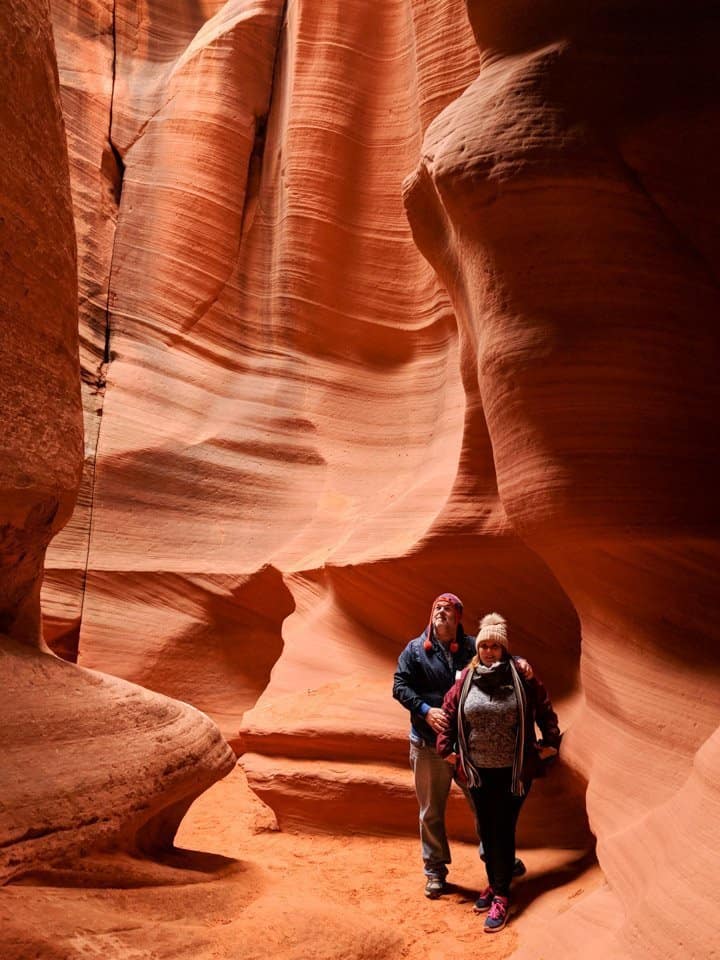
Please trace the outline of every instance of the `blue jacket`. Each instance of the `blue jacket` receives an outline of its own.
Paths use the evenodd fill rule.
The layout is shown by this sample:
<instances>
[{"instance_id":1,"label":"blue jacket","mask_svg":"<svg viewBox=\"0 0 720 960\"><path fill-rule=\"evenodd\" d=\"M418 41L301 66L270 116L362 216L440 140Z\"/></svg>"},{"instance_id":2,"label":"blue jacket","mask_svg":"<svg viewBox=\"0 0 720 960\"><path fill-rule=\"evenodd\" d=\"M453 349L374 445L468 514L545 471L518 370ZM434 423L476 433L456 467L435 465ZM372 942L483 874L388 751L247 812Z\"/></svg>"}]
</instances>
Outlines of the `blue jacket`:
<instances>
[{"instance_id":1,"label":"blue jacket","mask_svg":"<svg viewBox=\"0 0 720 960\"><path fill-rule=\"evenodd\" d=\"M458 652L449 655L453 666L450 666L438 640L432 637L432 649L425 651L424 646L429 627L418 637L410 641L400 655L393 681L393 696L411 713L411 740L420 741L429 746L435 747L437 736L424 719L430 707L441 707L445 695L455 682L457 674L464 669L475 654L475 638L465 634L460 625L457 632Z\"/></svg>"}]
</instances>

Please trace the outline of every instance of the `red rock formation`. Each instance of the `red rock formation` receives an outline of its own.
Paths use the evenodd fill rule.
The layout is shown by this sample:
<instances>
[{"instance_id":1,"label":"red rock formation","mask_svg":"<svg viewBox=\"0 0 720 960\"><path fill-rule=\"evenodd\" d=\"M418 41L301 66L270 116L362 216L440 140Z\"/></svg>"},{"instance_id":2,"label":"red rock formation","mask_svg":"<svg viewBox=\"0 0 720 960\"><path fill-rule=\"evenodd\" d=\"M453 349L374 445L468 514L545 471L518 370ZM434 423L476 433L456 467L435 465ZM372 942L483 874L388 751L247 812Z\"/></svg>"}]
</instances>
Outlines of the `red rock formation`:
<instances>
[{"instance_id":1,"label":"red rock formation","mask_svg":"<svg viewBox=\"0 0 720 960\"><path fill-rule=\"evenodd\" d=\"M345 795L346 804L360 804L354 782L380 783L369 769L379 762L401 764L403 799L392 821L407 822L406 717L387 695L395 658L404 641L424 627L429 598L448 583L471 599L468 624L497 603L515 618L528 655L554 677L557 696L572 696L577 684L577 620L549 570L513 535L497 496L492 454L477 390L460 358L454 317L435 275L414 246L401 201L401 183L415 163L425 125L471 80L478 55L459 3L412 8L403 2L384 6L292 4L281 26L279 4L236 2L200 14L154 4L151 17L138 16L134 6L116 8L112 119L90 123L82 85L71 68L77 37L95 37L94 61L107 67L101 9L85 25L61 2L55 12L67 124L77 132L72 168L76 203L86 204L86 159L92 155L94 181L102 182L104 158L118 157L123 171L121 199L109 264L107 383L94 479L92 534L84 551L70 541L59 545L51 563L58 590L46 595L61 634L68 576L87 564L79 661L191 701L220 720L227 735L235 736L243 713L263 696L243 727L248 749L270 751L262 762L264 793L279 811L295 777L295 765L312 759L316 793L325 789L327 759L336 747L359 767ZM356 735L368 715L350 703L323 725L323 738L308 725L308 688L328 698L363 678L383 738ZM330 825L309 791L307 804L292 807L292 821ZM100 261L82 259L87 288L106 289ZM549 627L568 649L563 665L553 663ZM451 70L443 55L443 42L455 49ZM251 611L262 612L266 624L259 634ZM84 205L83 223L99 215ZM290 711L278 722L280 702Z\"/></svg>"},{"instance_id":2,"label":"red rock formation","mask_svg":"<svg viewBox=\"0 0 720 960\"><path fill-rule=\"evenodd\" d=\"M552 19L543 5L489 5L477 2L467 6L483 59L478 79L431 124L424 141L422 163L408 187L407 202L417 241L445 280L468 338L476 345L476 369L496 466L499 492L512 527L548 562L575 605L583 627L582 679L585 703L566 741L566 755L589 779L588 810L601 865L618 900L602 902L608 939L596 943L592 956L673 957L716 950L717 846L705 830L719 812L713 769L717 767L718 660L717 508L718 352L718 195L704 147L720 135L712 51L719 37L714 16L690 16L682 23L646 4L554 6ZM569 922L565 942L582 929L583 917L598 923L597 907L590 901Z\"/></svg>"},{"instance_id":3,"label":"red rock formation","mask_svg":"<svg viewBox=\"0 0 720 960\"><path fill-rule=\"evenodd\" d=\"M365 738L359 751L355 729L366 720L351 704L327 725L325 746L314 755L316 791L324 789L326 758L336 742L371 782L369 763L404 762L406 717L388 698L389 679L399 647L424 625L429 597L448 582L471 598L469 625L490 604L513 613L530 657L554 674L557 694L573 695L577 674L577 622L553 576L512 534L498 500L491 451L477 389L460 366L454 317L439 283L412 243L399 188L416 159L425 125L475 74L477 53L458 5L335 8L304 3L290 7L281 32L277 3L231 3L201 15L155 6L149 18L119 5L113 23L114 69L109 71L107 11L92 6L78 19L71 4L57 3L54 12L81 240L81 285L88 291L85 342L98 343L104 292L108 290L107 347L84 353L89 437L100 397L104 417L95 469L91 459L92 533L82 515L51 557L47 607L54 634L73 637L78 624L70 587L84 582L80 660L207 708L233 736L243 713L263 693L257 713L247 719L245 737L264 750L277 731L266 729L265 707L322 687L327 695L359 677L373 690L373 709L390 738ZM284 761L273 747L274 776L263 775L278 799L294 777L293 764L314 754L303 708L284 718ZM120 203L117 222L88 198L88 181ZM545 638L550 624L569 652L562 665L555 664ZM95 73L79 75L72 66L86 45ZM310 802L294 819L324 823ZM452 69L447 69L442 42L455 47ZM258 634L249 611L261 612L266 624ZM263 634L270 640L260 658L255 649ZM397 820L405 819L407 788ZM97 83L104 97L88 95Z\"/></svg>"},{"instance_id":4,"label":"red rock formation","mask_svg":"<svg viewBox=\"0 0 720 960\"><path fill-rule=\"evenodd\" d=\"M112 6L106 3L84 3L80 11L74 2L58 2L51 4L71 176L70 180L78 246L78 288L81 378L85 433L85 465L76 507L71 520L54 540L48 552L43 592L44 635L51 648L69 660L76 660L84 595L94 478L94 468L104 393L109 276L112 245L119 201L122 173L108 138L113 88L114 43Z\"/></svg>"},{"instance_id":5,"label":"red rock formation","mask_svg":"<svg viewBox=\"0 0 720 960\"><path fill-rule=\"evenodd\" d=\"M152 849L168 845L188 804L206 787L232 767L233 757L214 724L191 707L64 662L48 651L40 632L40 587L44 554L49 540L70 517L80 480L82 433L78 355L75 244L65 142L49 13L45 3L8 1L0 11L0 89L4 92L0 114L2 215L0 305L3 316L0 373L3 432L0 466L0 673L3 693L0 716L3 738L0 816L0 881L60 858L107 845Z\"/></svg>"},{"instance_id":6,"label":"red rock formation","mask_svg":"<svg viewBox=\"0 0 720 960\"><path fill-rule=\"evenodd\" d=\"M619 927L606 956L677 955L681 928L667 898L693 918L692 945L712 943L711 910L691 906L689 895L714 888L709 864L718 848L690 816L713 822L717 691L715 558L717 195L710 173L717 133L713 62L717 27L690 3L685 21L639 0L478 3L425 2L334 2L251 0L199 4L117 3L115 9L57 1L54 10L79 238L89 468L84 511L53 552L47 608L53 633L73 652L83 600L78 661L149 685L210 710L230 736L241 723L249 778L285 822L335 830L339 822L374 831L413 822L404 754L406 716L389 699L390 673L401 645L424 626L429 598L450 587L466 599L468 628L490 607L510 616L520 647L548 681L568 733L565 757L589 782L588 811L610 887L555 925L554 956L598 923ZM524 842L538 842L557 826L568 843L585 843L582 784L557 781L537 791L523 817ZM400 187L421 156L407 189L407 226ZM104 404L96 459L93 426ZM81 50L93 71L75 71Z\"/></svg>"},{"instance_id":7,"label":"red rock formation","mask_svg":"<svg viewBox=\"0 0 720 960\"><path fill-rule=\"evenodd\" d=\"M82 432L79 416L77 345L77 298L73 220L67 180L67 164L51 36L41 3L26 6L13 0L0 10L0 31L6 47L0 63L0 88L3 92L0 167L2 190L2 255L0 373L3 455L0 459L0 547L3 559L0 575L0 633L40 646L39 591L45 550L51 537L69 519L76 496Z\"/></svg>"}]
</instances>

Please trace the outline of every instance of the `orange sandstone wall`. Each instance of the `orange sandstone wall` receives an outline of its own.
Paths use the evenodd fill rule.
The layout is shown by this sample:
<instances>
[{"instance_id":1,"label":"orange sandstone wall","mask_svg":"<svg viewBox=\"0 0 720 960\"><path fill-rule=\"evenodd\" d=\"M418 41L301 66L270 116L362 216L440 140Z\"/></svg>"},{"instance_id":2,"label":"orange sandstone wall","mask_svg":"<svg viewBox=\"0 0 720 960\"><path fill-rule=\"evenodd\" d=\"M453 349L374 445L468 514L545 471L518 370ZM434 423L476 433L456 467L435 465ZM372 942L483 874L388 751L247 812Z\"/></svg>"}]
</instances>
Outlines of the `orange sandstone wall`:
<instances>
[{"instance_id":1,"label":"orange sandstone wall","mask_svg":"<svg viewBox=\"0 0 720 960\"><path fill-rule=\"evenodd\" d=\"M78 251L78 297L80 374L85 433L84 468L75 511L70 521L54 540L48 552L43 587L44 636L49 644L67 659L76 660L84 593L94 476L94 464L101 419L106 357L106 329L110 260L120 192L120 172L108 139L112 100L114 51L112 5L108 3L87 3L76 9L76 3L51 3L62 106L65 120L72 200Z\"/></svg>"},{"instance_id":2,"label":"orange sandstone wall","mask_svg":"<svg viewBox=\"0 0 720 960\"><path fill-rule=\"evenodd\" d=\"M41 636L40 588L45 550L52 536L69 520L81 479L82 445L75 240L66 147L49 10L46 3L10 0L0 9L0 137L1 251L3 268L0 280L0 403L2 407L2 455L0 459L0 655L2 749L0 816L0 883L17 874L101 845L131 848L167 846L184 811L195 796L232 767L232 754L213 723L193 708L110 677L68 664L49 651Z\"/></svg>"},{"instance_id":3,"label":"orange sandstone wall","mask_svg":"<svg viewBox=\"0 0 720 960\"><path fill-rule=\"evenodd\" d=\"M669 956L713 942L716 843L704 825L716 818L717 618L717 506L717 191L711 174L718 110L712 74L717 25L691 3L682 22L663 6L631 1L481 3L354 0L250 0L82 4L54 0L53 7L78 235L87 457L81 508L50 553L45 605L48 638L70 657L207 709L240 751L251 782L285 822L324 828L411 829L415 816L405 760L406 715L389 699L390 677L400 646L423 628L432 596L450 588L466 599L468 629L491 607L512 620L518 645L547 680L567 730L566 767L531 799L523 821L523 842L586 844L583 777L589 781L588 812L610 889L556 925L546 949L572 956L572 942L610 925L605 956ZM693 918L693 935L679 931L667 891Z\"/></svg>"},{"instance_id":4,"label":"orange sandstone wall","mask_svg":"<svg viewBox=\"0 0 720 960\"><path fill-rule=\"evenodd\" d=\"M86 350L88 437L101 403L101 425L89 458L91 524L79 522L50 557L45 610L59 645L77 626L67 609L72 584L83 586L79 660L209 710L238 749L256 787L286 819L321 826L327 817L314 803L333 756L355 763L352 782L393 781L399 802L393 823L380 819L348 789L339 818L382 829L413 823L413 800L406 770L406 716L389 697L392 669L400 646L424 627L430 598L450 586L468 598L468 629L489 606L500 606L515 620L522 647L570 706L577 699L578 623L571 605L548 569L513 533L497 494L492 451L467 343L440 281L414 242L402 202L402 181L416 164L426 126L476 75L478 53L461 4L275 3L245 1L194 6L118 4L108 27L106 8L91 5L80 17L69 4L55 4L64 108L70 130L72 181L83 227L81 250L93 237L93 255L81 256L81 285L107 293L103 355ZM574 792L570 807L580 809L567 842L586 841L583 805ZM110 217L88 200L88 163L95 189L111 204ZM94 79L72 68L86 46L97 71ZM106 99L88 96L94 82L112 93L104 124L99 116ZM309 785L288 805L297 778ZM556 643L566 651L562 663L553 662Z\"/></svg>"},{"instance_id":5,"label":"orange sandstone wall","mask_svg":"<svg viewBox=\"0 0 720 960\"><path fill-rule=\"evenodd\" d=\"M513 528L545 559L570 597L582 621L582 706L566 739L565 755L588 779L588 815L598 839L598 857L616 903L604 891L589 899L552 937L547 933L520 957L561 949L571 935L592 936L591 956L712 956L717 949L718 844L710 826L718 817L718 722L720 666L718 659L718 425L719 196L709 149L720 133L713 50L720 32L709 5L697 4L681 22L663 6L645 4L491 5L478 2L467 6L483 61L476 81L435 119L426 133L421 163L405 189L416 240L448 285L461 324L477 345L475 363L496 466L499 494Z\"/></svg>"}]
</instances>

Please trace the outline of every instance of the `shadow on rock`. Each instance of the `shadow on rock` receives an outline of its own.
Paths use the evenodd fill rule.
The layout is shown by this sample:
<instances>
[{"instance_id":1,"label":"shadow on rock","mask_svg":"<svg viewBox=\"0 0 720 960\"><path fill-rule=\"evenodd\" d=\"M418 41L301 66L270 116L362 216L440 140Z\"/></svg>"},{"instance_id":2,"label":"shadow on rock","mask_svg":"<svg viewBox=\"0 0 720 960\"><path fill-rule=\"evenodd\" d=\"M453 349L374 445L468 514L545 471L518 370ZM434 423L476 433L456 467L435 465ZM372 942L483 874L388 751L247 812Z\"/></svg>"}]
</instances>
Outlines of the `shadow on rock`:
<instances>
[{"instance_id":1,"label":"shadow on rock","mask_svg":"<svg viewBox=\"0 0 720 960\"><path fill-rule=\"evenodd\" d=\"M583 853L574 860L536 875L527 875L514 881L511 894L514 916L520 916L528 906L545 893L558 887L568 884L585 873L597 863L594 849Z\"/></svg>"},{"instance_id":2,"label":"shadow on rock","mask_svg":"<svg viewBox=\"0 0 720 960\"><path fill-rule=\"evenodd\" d=\"M206 851L178 849L151 859L121 853L90 856L72 863L60 864L26 874L10 882L15 886L72 887L103 889L133 889L145 887L177 886L208 882L244 873L249 867L242 861Z\"/></svg>"}]
</instances>

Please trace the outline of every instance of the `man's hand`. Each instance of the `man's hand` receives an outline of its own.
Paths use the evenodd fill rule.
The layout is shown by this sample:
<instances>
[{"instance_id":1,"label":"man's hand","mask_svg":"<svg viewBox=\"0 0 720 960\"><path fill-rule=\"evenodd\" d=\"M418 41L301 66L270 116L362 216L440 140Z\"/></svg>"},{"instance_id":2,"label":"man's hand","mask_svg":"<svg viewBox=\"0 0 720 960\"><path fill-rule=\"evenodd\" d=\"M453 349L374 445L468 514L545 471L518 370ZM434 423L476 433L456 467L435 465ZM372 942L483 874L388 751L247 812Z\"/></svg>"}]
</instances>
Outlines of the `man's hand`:
<instances>
[{"instance_id":1,"label":"man's hand","mask_svg":"<svg viewBox=\"0 0 720 960\"><path fill-rule=\"evenodd\" d=\"M437 733L446 731L448 728L448 721L445 712L440 708L430 708L425 716L426 721L433 731Z\"/></svg>"},{"instance_id":2,"label":"man's hand","mask_svg":"<svg viewBox=\"0 0 720 960\"><path fill-rule=\"evenodd\" d=\"M547 745L543 745L538 747L538 754L540 759L544 760L557 755L558 751L555 747Z\"/></svg>"},{"instance_id":3,"label":"man's hand","mask_svg":"<svg viewBox=\"0 0 720 960\"><path fill-rule=\"evenodd\" d=\"M444 758L451 766L455 765L457 757L457 753L453 752Z\"/></svg>"},{"instance_id":4,"label":"man's hand","mask_svg":"<svg viewBox=\"0 0 720 960\"><path fill-rule=\"evenodd\" d=\"M524 658L517 658L515 662L518 669L522 675L527 680L533 679L534 672L528 661Z\"/></svg>"}]
</instances>

